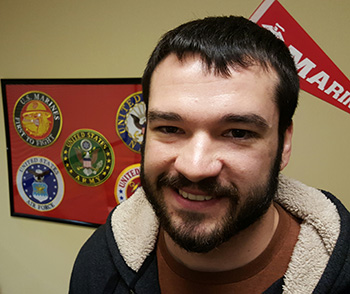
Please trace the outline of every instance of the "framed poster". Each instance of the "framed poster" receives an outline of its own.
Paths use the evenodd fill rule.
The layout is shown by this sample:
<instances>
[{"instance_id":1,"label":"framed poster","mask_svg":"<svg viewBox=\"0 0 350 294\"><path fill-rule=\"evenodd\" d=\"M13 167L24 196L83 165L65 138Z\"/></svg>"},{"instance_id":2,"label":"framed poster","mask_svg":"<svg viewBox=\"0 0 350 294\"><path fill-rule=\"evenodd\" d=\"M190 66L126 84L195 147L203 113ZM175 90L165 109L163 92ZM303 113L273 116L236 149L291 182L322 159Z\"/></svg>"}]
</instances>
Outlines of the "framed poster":
<instances>
[{"instance_id":1,"label":"framed poster","mask_svg":"<svg viewBox=\"0 0 350 294\"><path fill-rule=\"evenodd\" d=\"M98 226L104 223L110 211L117 205L129 197L140 184L139 176L140 170L140 148L143 137L141 128L145 122L145 106L142 95L140 78L123 79L5 79L1 81L5 119L11 208L11 215L92 226Z\"/></svg>"}]
</instances>

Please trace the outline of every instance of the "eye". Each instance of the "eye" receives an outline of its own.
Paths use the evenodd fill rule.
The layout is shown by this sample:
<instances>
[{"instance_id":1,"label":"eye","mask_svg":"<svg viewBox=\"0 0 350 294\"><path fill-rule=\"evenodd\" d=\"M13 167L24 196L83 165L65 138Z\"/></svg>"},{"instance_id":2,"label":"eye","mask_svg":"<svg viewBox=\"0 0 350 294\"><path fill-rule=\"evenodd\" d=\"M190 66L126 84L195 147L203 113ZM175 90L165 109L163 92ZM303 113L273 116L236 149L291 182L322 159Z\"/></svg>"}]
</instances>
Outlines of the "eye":
<instances>
[{"instance_id":1,"label":"eye","mask_svg":"<svg viewBox=\"0 0 350 294\"><path fill-rule=\"evenodd\" d=\"M181 133L181 129L177 127L171 126L159 126L161 127L157 127L157 130L165 134L174 134Z\"/></svg>"},{"instance_id":2,"label":"eye","mask_svg":"<svg viewBox=\"0 0 350 294\"><path fill-rule=\"evenodd\" d=\"M257 135L253 132L248 130L240 129L232 129L228 131L224 134L225 137L229 137L237 139L247 139L255 137Z\"/></svg>"}]
</instances>

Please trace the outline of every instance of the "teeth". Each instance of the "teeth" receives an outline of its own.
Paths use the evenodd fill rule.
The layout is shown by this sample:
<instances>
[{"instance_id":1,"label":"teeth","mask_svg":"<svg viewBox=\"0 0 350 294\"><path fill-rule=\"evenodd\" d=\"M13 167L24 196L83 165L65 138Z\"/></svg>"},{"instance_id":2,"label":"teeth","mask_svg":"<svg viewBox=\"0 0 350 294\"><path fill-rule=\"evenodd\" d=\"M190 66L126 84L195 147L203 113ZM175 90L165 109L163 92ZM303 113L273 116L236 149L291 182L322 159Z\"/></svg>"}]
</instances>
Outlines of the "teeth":
<instances>
[{"instance_id":1,"label":"teeth","mask_svg":"<svg viewBox=\"0 0 350 294\"><path fill-rule=\"evenodd\" d=\"M201 201L210 200L214 197L211 196L205 195L197 195L185 192L181 190L179 190L179 194L183 196L184 198L194 201Z\"/></svg>"}]
</instances>

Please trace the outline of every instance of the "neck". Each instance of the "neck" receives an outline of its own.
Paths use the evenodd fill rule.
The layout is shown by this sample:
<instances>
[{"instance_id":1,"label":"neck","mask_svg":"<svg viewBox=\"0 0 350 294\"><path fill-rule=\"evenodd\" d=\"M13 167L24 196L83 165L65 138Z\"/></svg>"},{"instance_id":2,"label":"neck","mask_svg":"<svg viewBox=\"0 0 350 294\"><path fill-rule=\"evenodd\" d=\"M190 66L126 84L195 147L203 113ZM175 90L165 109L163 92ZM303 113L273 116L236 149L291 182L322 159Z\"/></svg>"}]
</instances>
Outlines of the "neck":
<instances>
[{"instance_id":1,"label":"neck","mask_svg":"<svg viewBox=\"0 0 350 294\"><path fill-rule=\"evenodd\" d=\"M207 253L193 253L185 250L177 245L165 231L164 233L165 243L169 252L176 260L192 270L211 272L225 271L235 269L243 266L254 260L256 258L264 251L270 242L276 230L279 220L279 216L277 211L273 204L272 204L264 216L258 221L236 235L229 240L218 247Z\"/></svg>"}]
</instances>

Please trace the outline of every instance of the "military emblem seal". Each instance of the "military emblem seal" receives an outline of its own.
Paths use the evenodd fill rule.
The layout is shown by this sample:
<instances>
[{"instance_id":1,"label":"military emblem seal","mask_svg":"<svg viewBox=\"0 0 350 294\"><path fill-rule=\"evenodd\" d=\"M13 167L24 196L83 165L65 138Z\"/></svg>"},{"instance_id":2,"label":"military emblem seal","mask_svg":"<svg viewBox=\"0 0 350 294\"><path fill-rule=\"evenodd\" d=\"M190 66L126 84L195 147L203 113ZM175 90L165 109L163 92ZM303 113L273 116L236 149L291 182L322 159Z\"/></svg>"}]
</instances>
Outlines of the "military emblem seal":
<instances>
[{"instance_id":1,"label":"military emblem seal","mask_svg":"<svg viewBox=\"0 0 350 294\"><path fill-rule=\"evenodd\" d=\"M107 180L112 173L114 166L114 154L113 149L108 141L102 134L90 129L79 129L70 135L65 142L62 152L62 159L66 170L73 179L80 184L86 186L96 186L101 184Z\"/></svg>"},{"instance_id":2,"label":"military emblem seal","mask_svg":"<svg viewBox=\"0 0 350 294\"><path fill-rule=\"evenodd\" d=\"M48 94L37 91L32 91L24 94L18 99L14 108L13 116L13 120L15 128L20 137L28 144L34 147L46 147L54 143L60 134L62 126L62 117L60 109L56 102Z\"/></svg>"},{"instance_id":3,"label":"military emblem seal","mask_svg":"<svg viewBox=\"0 0 350 294\"><path fill-rule=\"evenodd\" d=\"M35 156L27 159L21 164L17 172L16 181L18 192L25 203L35 210L44 212L52 210L59 206L63 198L64 192L64 184L62 176L59 169L52 161L47 158L39 156Z\"/></svg>"},{"instance_id":4,"label":"military emblem seal","mask_svg":"<svg viewBox=\"0 0 350 294\"><path fill-rule=\"evenodd\" d=\"M140 182L140 164L134 164L124 169L120 174L117 179L115 186L114 192L116 201L118 205L122 202L130 197L136 190L141 185Z\"/></svg>"},{"instance_id":5,"label":"military emblem seal","mask_svg":"<svg viewBox=\"0 0 350 294\"><path fill-rule=\"evenodd\" d=\"M145 124L146 120L145 114L146 108L145 104L143 101L142 92L136 92L126 98L121 104L118 110L116 118L116 130L118 135L125 145L131 150L137 153L140 153L141 145L143 138L142 129Z\"/></svg>"}]
</instances>

